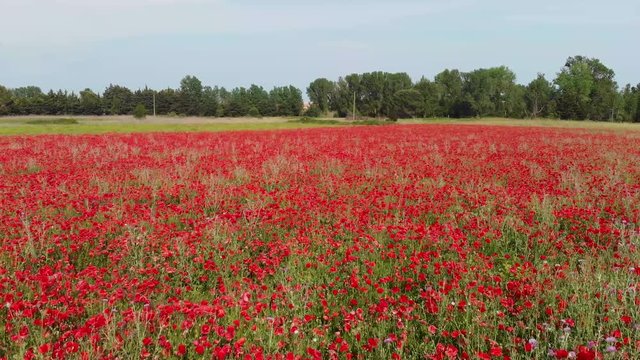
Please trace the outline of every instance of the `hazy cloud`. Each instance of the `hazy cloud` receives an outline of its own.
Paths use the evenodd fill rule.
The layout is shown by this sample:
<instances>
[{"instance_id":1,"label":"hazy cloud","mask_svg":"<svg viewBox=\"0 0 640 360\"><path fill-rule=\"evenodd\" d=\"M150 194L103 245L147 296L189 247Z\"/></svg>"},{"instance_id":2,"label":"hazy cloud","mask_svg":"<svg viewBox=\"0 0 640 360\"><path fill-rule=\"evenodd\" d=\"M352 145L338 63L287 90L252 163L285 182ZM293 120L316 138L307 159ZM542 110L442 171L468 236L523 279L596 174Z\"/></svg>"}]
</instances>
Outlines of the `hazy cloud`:
<instances>
[{"instance_id":1,"label":"hazy cloud","mask_svg":"<svg viewBox=\"0 0 640 360\"><path fill-rule=\"evenodd\" d=\"M615 70L620 83L640 81L640 70L635 61L640 55L635 45L640 24L640 1L634 0L550 0L528 1L497 0L105 0L0 0L0 84L7 86L37 85L47 88L81 89L87 86L99 91L112 81L136 88L142 86L175 86L185 74L197 74L206 84L231 86L255 83L269 85L292 83L303 89L315 77L336 78L347 73L378 70L407 72L416 78L434 75L445 67L465 70L506 64L516 72L519 81L526 82L542 71L552 78L568 57L579 54L598 58Z\"/></svg>"},{"instance_id":2,"label":"hazy cloud","mask_svg":"<svg viewBox=\"0 0 640 360\"><path fill-rule=\"evenodd\" d=\"M63 0L46 1L36 0L2 1L4 15L0 25L0 32L11 35L2 40L6 43L39 43L54 44L90 41L133 36L143 36L152 34L189 33L245 33L323 29L346 29L369 25L375 26L400 20L405 18L439 13L468 4L470 0L459 0L443 3L438 1L352 2L280 2L276 3L211 0Z\"/></svg>"}]
</instances>

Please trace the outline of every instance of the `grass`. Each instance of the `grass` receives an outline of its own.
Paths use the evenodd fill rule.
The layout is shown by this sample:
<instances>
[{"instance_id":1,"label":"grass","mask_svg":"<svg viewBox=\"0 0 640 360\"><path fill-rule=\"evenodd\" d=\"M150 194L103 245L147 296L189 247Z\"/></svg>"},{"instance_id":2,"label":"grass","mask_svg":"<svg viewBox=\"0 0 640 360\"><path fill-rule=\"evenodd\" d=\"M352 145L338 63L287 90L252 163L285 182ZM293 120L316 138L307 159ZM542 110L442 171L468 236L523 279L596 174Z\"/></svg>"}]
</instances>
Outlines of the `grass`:
<instances>
[{"instance_id":1,"label":"grass","mask_svg":"<svg viewBox=\"0 0 640 360\"><path fill-rule=\"evenodd\" d=\"M371 125L375 126L380 125L385 125L394 124L392 122L381 120L372 119L352 121L353 120L341 120L321 118L315 118L303 117L299 119L288 120L289 123L306 124L329 125L349 125L353 126L364 125Z\"/></svg>"},{"instance_id":2,"label":"grass","mask_svg":"<svg viewBox=\"0 0 640 360\"><path fill-rule=\"evenodd\" d=\"M542 119L532 119L528 120L499 118L465 119L449 119L445 118L423 119L407 119L392 123L378 120L357 121L355 122L339 119L306 118L280 119L279 118L259 120L248 118L228 119L224 120L203 118L183 119L148 119L140 121L127 118L118 119L93 117L89 118L24 117L20 118L0 118L0 135L80 134L131 133L160 132L211 132L234 131L271 130L359 125L434 124L506 126L549 127L587 129L597 131L633 131L640 130L640 124L584 121L573 121Z\"/></svg>"},{"instance_id":3,"label":"grass","mask_svg":"<svg viewBox=\"0 0 640 360\"><path fill-rule=\"evenodd\" d=\"M255 130L269 130L290 129L332 126L332 124L292 123L283 122L279 123L218 123L196 124L163 124L153 123L101 124L91 123L81 123L70 125L58 125L45 123L41 125L26 124L4 124L0 123L0 135L29 135L52 134L90 134L123 133L166 132L209 132L232 131Z\"/></svg>"},{"instance_id":4,"label":"grass","mask_svg":"<svg viewBox=\"0 0 640 360\"><path fill-rule=\"evenodd\" d=\"M640 131L640 123L626 123L606 122L586 121L568 120L546 119L520 119L498 118L481 118L459 119L437 118L431 119L409 119L401 120L400 123L405 124L453 124L457 125L461 124L476 125L503 126L547 127L552 127L578 129L607 130L614 130L625 131L632 130Z\"/></svg>"},{"instance_id":5,"label":"grass","mask_svg":"<svg viewBox=\"0 0 640 360\"><path fill-rule=\"evenodd\" d=\"M37 119L29 120L25 121L26 124L33 125L72 125L79 124L78 120L71 118L60 118L56 119Z\"/></svg>"},{"instance_id":6,"label":"grass","mask_svg":"<svg viewBox=\"0 0 640 360\"><path fill-rule=\"evenodd\" d=\"M313 124L334 125L343 125L346 123L343 121L332 119L322 119L318 118L302 117L303 118L290 120L289 119L288 123L303 124Z\"/></svg>"}]
</instances>

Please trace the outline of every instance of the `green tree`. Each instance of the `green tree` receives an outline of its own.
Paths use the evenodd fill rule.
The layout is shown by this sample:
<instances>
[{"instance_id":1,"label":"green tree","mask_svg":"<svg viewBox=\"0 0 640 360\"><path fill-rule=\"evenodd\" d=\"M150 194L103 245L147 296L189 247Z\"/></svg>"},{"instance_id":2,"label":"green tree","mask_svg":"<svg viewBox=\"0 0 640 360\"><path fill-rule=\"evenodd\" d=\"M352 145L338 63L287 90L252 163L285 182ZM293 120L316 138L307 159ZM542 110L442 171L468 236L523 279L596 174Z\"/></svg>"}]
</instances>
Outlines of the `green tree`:
<instances>
[{"instance_id":1,"label":"green tree","mask_svg":"<svg viewBox=\"0 0 640 360\"><path fill-rule=\"evenodd\" d=\"M230 92L228 100L225 107L225 116L234 117L240 117L247 116L252 105L249 98L247 89L243 87L238 87L240 88L235 88Z\"/></svg>"},{"instance_id":2,"label":"green tree","mask_svg":"<svg viewBox=\"0 0 640 360\"><path fill-rule=\"evenodd\" d=\"M231 93L223 87L218 88L218 95L219 101L218 108L216 116L221 117L226 116L226 110L230 101L231 95Z\"/></svg>"},{"instance_id":3,"label":"green tree","mask_svg":"<svg viewBox=\"0 0 640 360\"><path fill-rule=\"evenodd\" d=\"M247 91L248 102L252 105L250 107L255 109L258 113L249 114L252 116L270 116L274 111L273 109L274 107L270 99L269 93L262 87L254 84L252 84Z\"/></svg>"},{"instance_id":4,"label":"green tree","mask_svg":"<svg viewBox=\"0 0 640 360\"><path fill-rule=\"evenodd\" d=\"M440 102L441 116L461 117L470 115L471 112L462 104L463 84L462 74L457 70L452 70L446 69L435 76L434 80L441 92Z\"/></svg>"},{"instance_id":5,"label":"green tree","mask_svg":"<svg viewBox=\"0 0 640 360\"><path fill-rule=\"evenodd\" d=\"M143 104L145 107L145 109L153 109L154 101L155 91L147 87L143 88L145 89L140 89L135 91L133 95L133 104Z\"/></svg>"},{"instance_id":6,"label":"green tree","mask_svg":"<svg viewBox=\"0 0 640 360\"><path fill-rule=\"evenodd\" d=\"M515 84L506 94L504 105L505 107L504 112L507 117L516 118L524 118L527 114L527 106L525 98L526 93L527 89L524 85Z\"/></svg>"},{"instance_id":7,"label":"green tree","mask_svg":"<svg viewBox=\"0 0 640 360\"><path fill-rule=\"evenodd\" d=\"M80 92L80 112L84 115L100 115L104 113L102 106L102 102L100 96L88 88Z\"/></svg>"},{"instance_id":8,"label":"green tree","mask_svg":"<svg viewBox=\"0 0 640 360\"><path fill-rule=\"evenodd\" d=\"M321 113L325 114L329 111L331 102L334 95L335 89L335 83L327 79L323 78L320 78L313 81L309 86L306 91L310 101L319 109Z\"/></svg>"},{"instance_id":9,"label":"green tree","mask_svg":"<svg viewBox=\"0 0 640 360\"><path fill-rule=\"evenodd\" d=\"M635 87L636 99L636 110L635 115L633 118L633 122L640 122L640 83Z\"/></svg>"},{"instance_id":10,"label":"green tree","mask_svg":"<svg viewBox=\"0 0 640 360\"><path fill-rule=\"evenodd\" d=\"M16 88L12 90L14 96L19 98L34 99L42 96L43 94L42 90L39 87L35 86L25 86L27 87L22 87Z\"/></svg>"},{"instance_id":11,"label":"green tree","mask_svg":"<svg viewBox=\"0 0 640 360\"><path fill-rule=\"evenodd\" d=\"M434 82L427 79L423 77L414 85L414 89L420 93L422 97L422 104L420 108L420 116L424 118L433 117L437 116L441 114L440 105L440 100L441 96L440 91L440 87Z\"/></svg>"},{"instance_id":12,"label":"green tree","mask_svg":"<svg viewBox=\"0 0 640 360\"><path fill-rule=\"evenodd\" d=\"M193 116L202 114L203 86L200 80L196 76L187 75L180 81L180 93L181 103L180 112L184 114Z\"/></svg>"},{"instance_id":13,"label":"green tree","mask_svg":"<svg viewBox=\"0 0 640 360\"><path fill-rule=\"evenodd\" d=\"M511 111L515 108L518 101L518 96L515 81L515 74L505 66L486 69L478 69L464 75L464 91L475 116L508 116Z\"/></svg>"},{"instance_id":14,"label":"green tree","mask_svg":"<svg viewBox=\"0 0 640 360\"><path fill-rule=\"evenodd\" d=\"M5 115L9 115L11 112L12 93L5 87L0 85L0 116Z\"/></svg>"},{"instance_id":15,"label":"green tree","mask_svg":"<svg viewBox=\"0 0 640 360\"><path fill-rule=\"evenodd\" d=\"M422 114L422 110L424 107L424 99L421 93L414 89L403 89L396 92L395 96L396 110L395 114L390 114L393 118L394 115L400 118L414 118Z\"/></svg>"},{"instance_id":16,"label":"green tree","mask_svg":"<svg viewBox=\"0 0 640 360\"><path fill-rule=\"evenodd\" d=\"M298 116L302 114L303 106L302 92L294 86L285 86L281 87L274 87L269 94L270 100L273 105L273 115L278 116Z\"/></svg>"},{"instance_id":17,"label":"green tree","mask_svg":"<svg viewBox=\"0 0 640 360\"><path fill-rule=\"evenodd\" d=\"M29 86L12 89L11 91L13 100L12 104L13 113L21 115L41 114L45 113L44 109L46 97L39 87L35 86Z\"/></svg>"},{"instance_id":18,"label":"green tree","mask_svg":"<svg viewBox=\"0 0 640 360\"><path fill-rule=\"evenodd\" d=\"M74 101L80 101L75 96L71 96L68 92L61 90L55 91L51 90L44 96L43 114L52 115L56 115L73 114L75 109L76 105L79 107L79 104L74 104Z\"/></svg>"},{"instance_id":19,"label":"green tree","mask_svg":"<svg viewBox=\"0 0 640 360\"><path fill-rule=\"evenodd\" d=\"M180 93L174 89L168 88L159 91L156 95L156 113L162 115L172 114L176 114L180 112Z\"/></svg>"},{"instance_id":20,"label":"green tree","mask_svg":"<svg viewBox=\"0 0 640 360\"><path fill-rule=\"evenodd\" d=\"M619 101L617 102L616 113L616 120L625 121L635 121L636 114L638 113L638 109L640 97L640 89L637 87L633 87L628 83L624 88L619 95ZM638 86L640 87L640 83Z\"/></svg>"},{"instance_id":21,"label":"green tree","mask_svg":"<svg viewBox=\"0 0 640 360\"><path fill-rule=\"evenodd\" d=\"M256 118L261 118L262 116L260 113L260 112L256 106L252 105L251 105L248 111L248 116Z\"/></svg>"},{"instance_id":22,"label":"green tree","mask_svg":"<svg viewBox=\"0 0 640 360\"><path fill-rule=\"evenodd\" d=\"M76 115L82 115L79 96L74 92L71 92L66 94L66 107L65 114Z\"/></svg>"},{"instance_id":23,"label":"green tree","mask_svg":"<svg viewBox=\"0 0 640 360\"><path fill-rule=\"evenodd\" d=\"M288 116L298 116L302 114L304 107L304 103L301 90L291 85L286 88L288 89L287 94L288 94L287 99L287 106Z\"/></svg>"},{"instance_id":24,"label":"green tree","mask_svg":"<svg viewBox=\"0 0 640 360\"><path fill-rule=\"evenodd\" d=\"M361 97L358 106L358 110L364 115L372 117L381 117L385 116L383 109L386 100L388 104L394 100L392 99L386 99L387 94L386 89L390 74L382 72L373 72L359 75L359 84Z\"/></svg>"},{"instance_id":25,"label":"green tree","mask_svg":"<svg viewBox=\"0 0 640 360\"><path fill-rule=\"evenodd\" d=\"M202 104L202 115L207 116L217 116L220 103L219 96L219 89L216 87L212 88L208 86L203 87Z\"/></svg>"},{"instance_id":26,"label":"green tree","mask_svg":"<svg viewBox=\"0 0 640 360\"><path fill-rule=\"evenodd\" d=\"M331 109L337 112L339 116L353 116L355 99L355 112L366 116L373 117L397 116L396 93L401 90L411 89L412 85L411 78L405 73L397 73L371 72L373 73L355 74L351 74L339 79L335 86L334 96L331 105Z\"/></svg>"},{"instance_id":27,"label":"green tree","mask_svg":"<svg viewBox=\"0 0 640 360\"><path fill-rule=\"evenodd\" d=\"M144 104L139 104L134 108L133 115L136 119L143 119L145 118L147 114L147 110Z\"/></svg>"},{"instance_id":28,"label":"green tree","mask_svg":"<svg viewBox=\"0 0 640 360\"><path fill-rule=\"evenodd\" d=\"M61 90L56 91L50 90L47 94L44 101L45 101L44 110L45 108L45 114L50 115L60 115L68 113L68 98L67 94Z\"/></svg>"},{"instance_id":29,"label":"green tree","mask_svg":"<svg viewBox=\"0 0 640 360\"><path fill-rule=\"evenodd\" d=\"M383 77L385 78L382 99L382 107L380 112L380 116L385 116L394 118L398 117L400 109L398 107L396 95L399 91L411 89L413 85L411 78L407 73L388 73Z\"/></svg>"},{"instance_id":30,"label":"green tree","mask_svg":"<svg viewBox=\"0 0 640 360\"><path fill-rule=\"evenodd\" d=\"M134 105L134 96L132 91L125 87L111 84L105 90L103 94L103 103L105 111L106 112L112 115L120 115L129 114L132 112Z\"/></svg>"},{"instance_id":31,"label":"green tree","mask_svg":"<svg viewBox=\"0 0 640 360\"><path fill-rule=\"evenodd\" d=\"M612 117L616 99L617 85L614 79L615 73L604 65L597 59L593 59L581 56L569 58L554 82L558 88L558 96L557 103L559 116L564 119L582 119L605 120Z\"/></svg>"},{"instance_id":32,"label":"green tree","mask_svg":"<svg viewBox=\"0 0 640 360\"><path fill-rule=\"evenodd\" d=\"M307 117L310 117L315 118L319 117L323 114L320 108L315 104L312 104L304 111L303 115Z\"/></svg>"},{"instance_id":33,"label":"green tree","mask_svg":"<svg viewBox=\"0 0 640 360\"><path fill-rule=\"evenodd\" d=\"M545 116L548 112L548 108L553 91L553 85L545 78L544 74L538 74L537 78L531 81L526 88L525 97L527 105L527 112L531 118L537 118Z\"/></svg>"},{"instance_id":34,"label":"green tree","mask_svg":"<svg viewBox=\"0 0 640 360\"><path fill-rule=\"evenodd\" d=\"M363 90L361 84L361 79L360 75L355 73L346 76L343 78L339 78L336 84L335 96L332 100L331 105L331 109L337 113L341 117L346 117L357 116L362 105L363 95ZM353 112L354 97L355 99L355 115Z\"/></svg>"}]
</instances>

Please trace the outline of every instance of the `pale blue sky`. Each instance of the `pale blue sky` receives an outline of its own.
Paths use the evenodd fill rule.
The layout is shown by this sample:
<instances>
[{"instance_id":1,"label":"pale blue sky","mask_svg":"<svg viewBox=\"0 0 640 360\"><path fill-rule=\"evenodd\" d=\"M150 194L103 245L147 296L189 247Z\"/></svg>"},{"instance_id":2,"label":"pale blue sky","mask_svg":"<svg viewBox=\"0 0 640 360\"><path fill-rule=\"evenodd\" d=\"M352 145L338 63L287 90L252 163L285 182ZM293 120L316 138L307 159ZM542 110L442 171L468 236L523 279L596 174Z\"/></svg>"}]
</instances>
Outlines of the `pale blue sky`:
<instances>
[{"instance_id":1,"label":"pale blue sky","mask_svg":"<svg viewBox=\"0 0 640 360\"><path fill-rule=\"evenodd\" d=\"M77 91L86 87L102 92L110 82L136 89L147 85L154 88L178 87L180 79L187 74L195 75L207 85L246 86L254 83L267 87L292 84L304 90L310 81L322 76L334 80L349 73L380 70L408 72L416 81L422 74L430 78L447 67L467 71L482 67L507 65L517 74L519 83L528 83L539 71L553 79L568 57L579 54L598 58L615 70L619 84L640 82L640 0L548 0L526 1L504 0L395 1L335 0L261 0L0 0L0 84L10 87L37 85L45 90L59 88Z\"/></svg>"}]
</instances>

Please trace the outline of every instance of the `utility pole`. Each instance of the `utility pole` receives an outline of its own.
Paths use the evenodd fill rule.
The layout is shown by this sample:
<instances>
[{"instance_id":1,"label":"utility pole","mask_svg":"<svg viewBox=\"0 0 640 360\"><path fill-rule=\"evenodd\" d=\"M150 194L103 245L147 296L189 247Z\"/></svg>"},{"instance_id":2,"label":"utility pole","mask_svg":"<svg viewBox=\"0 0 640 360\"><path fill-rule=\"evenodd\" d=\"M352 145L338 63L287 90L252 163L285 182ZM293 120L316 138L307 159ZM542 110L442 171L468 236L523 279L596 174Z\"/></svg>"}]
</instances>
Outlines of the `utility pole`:
<instances>
[{"instance_id":1,"label":"utility pole","mask_svg":"<svg viewBox=\"0 0 640 360\"><path fill-rule=\"evenodd\" d=\"M154 89L153 94L153 116L156 117L156 93Z\"/></svg>"},{"instance_id":2,"label":"utility pole","mask_svg":"<svg viewBox=\"0 0 640 360\"><path fill-rule=\"evenodd\" d=\"M353 97L353 105L352 120L354 120L355 122L356 116L356 94L354 90Z\"/></svg>"}]
</instances>

